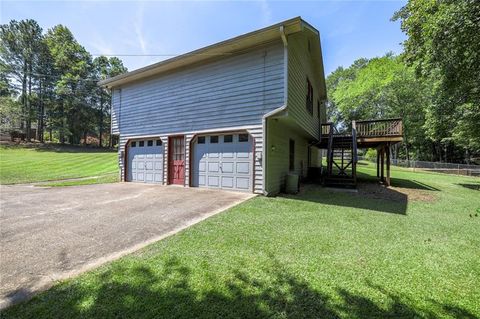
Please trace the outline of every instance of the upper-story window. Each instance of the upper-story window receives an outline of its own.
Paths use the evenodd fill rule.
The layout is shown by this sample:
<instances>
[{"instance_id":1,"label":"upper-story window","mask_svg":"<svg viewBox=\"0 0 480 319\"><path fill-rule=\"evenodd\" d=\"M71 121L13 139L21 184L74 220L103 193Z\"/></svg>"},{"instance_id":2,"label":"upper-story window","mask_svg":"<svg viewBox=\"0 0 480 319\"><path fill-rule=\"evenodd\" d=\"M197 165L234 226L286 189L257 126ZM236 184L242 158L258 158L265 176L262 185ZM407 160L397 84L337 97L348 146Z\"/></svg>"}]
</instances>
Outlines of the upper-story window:
<instances>
[{"instance_id":1,"label":"upper-story window","mask_svg":"<svg viewBox=\"0 0 480 319\"><path fill-rule=\"evenodd\" d=\"M308 112L312 115L313 115L313 87L310 81L307 76L307 87L306 104L306 108Z\"/></svg>"}]
</instances>

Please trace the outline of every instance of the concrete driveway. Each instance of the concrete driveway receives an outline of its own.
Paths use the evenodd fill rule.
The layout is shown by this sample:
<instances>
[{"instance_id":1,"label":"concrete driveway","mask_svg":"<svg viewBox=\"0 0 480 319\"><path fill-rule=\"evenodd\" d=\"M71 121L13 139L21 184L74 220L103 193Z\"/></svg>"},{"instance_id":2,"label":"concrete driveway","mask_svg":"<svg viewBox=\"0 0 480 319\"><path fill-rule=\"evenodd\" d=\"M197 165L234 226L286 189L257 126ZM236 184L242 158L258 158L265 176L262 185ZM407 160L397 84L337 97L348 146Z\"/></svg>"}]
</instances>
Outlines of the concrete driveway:
<instances>
[{"instance_id":1,"label":"concrete driveway","mask_svg":"<svg viewBox=\"0 0 480 319\"><path fill-rule=\"evenodd\" d=\"M48 188L28 186L1 186L0 209L0 309L13 303L29 298L33 293L47 288L60 279L64 279L136 250L148 244L163 238L252 197L252 194L170 186L163 186L127 183Z\"/></svg>"}]
</instances>

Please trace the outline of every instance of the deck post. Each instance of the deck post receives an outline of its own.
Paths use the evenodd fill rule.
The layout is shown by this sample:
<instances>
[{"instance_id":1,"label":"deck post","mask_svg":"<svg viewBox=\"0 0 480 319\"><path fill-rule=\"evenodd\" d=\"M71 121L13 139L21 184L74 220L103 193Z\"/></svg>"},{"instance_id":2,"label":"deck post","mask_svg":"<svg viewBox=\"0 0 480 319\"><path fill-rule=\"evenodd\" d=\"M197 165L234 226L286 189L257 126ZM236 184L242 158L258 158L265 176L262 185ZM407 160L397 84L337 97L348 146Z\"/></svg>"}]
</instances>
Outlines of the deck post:
<instances>
[{"instance_id":1,"label":"deck post","mask_svg":"<svg viewBox=\"0 0 480 319\"><path fill-rule=\"evenodd\" d=\"M387 143L386 150L386 186L390 186L390 151L390 145L391 144Z\"/></svg>"},{"instance_id":2,"label":"deck post","mask_svg":"<svg viewBox=\"0 0 480 319\"><path fill-rule=\"evenodd\" d=\"M376 165L377 163L377 178L381 177L380 176L380 149L377 148L376 152L377 154Z\"/></svg>"},{"instance_id":3,"label":"deck post","mask_svg":"<svg viewBox=\"0 0 480 319\"><path fill-rule=\"evenodd\" d=\"M385 150L383 145L381 148L381 174L380 179L383 184L385 181L384 167L385 165Z\"/></svg>"}]
</instances>

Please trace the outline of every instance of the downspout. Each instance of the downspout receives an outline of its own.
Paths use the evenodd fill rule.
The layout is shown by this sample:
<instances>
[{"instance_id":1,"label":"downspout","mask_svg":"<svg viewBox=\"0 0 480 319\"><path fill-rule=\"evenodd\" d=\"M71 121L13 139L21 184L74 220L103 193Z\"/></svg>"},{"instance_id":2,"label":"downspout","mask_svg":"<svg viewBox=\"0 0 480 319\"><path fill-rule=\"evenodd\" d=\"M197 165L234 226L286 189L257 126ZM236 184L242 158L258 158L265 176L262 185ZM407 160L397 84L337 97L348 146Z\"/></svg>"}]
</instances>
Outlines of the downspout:
<instances>
[{"instance_id":1,"label":"downspout","mask_svg":"<svg viewBox=\"0 0 480 319\"><path fill-rule=\"evenodd\" d=\"M288 88L288 43L286 35L284 26L282 25L279 29L280 35L283 43L284 49L284 63L283 67L284 85L284 104L280 107L275 109L270 112L265 114L262 119L263 131L264 135L263 144L263 154L262 159L263 175L263 192L264 196L269 196L268 192L266 191L267 179L267 168L266 166L268 150L267 140L268 142L267 133L267 118L277 115L287 110Z\"/></svg>"}]
</instances>

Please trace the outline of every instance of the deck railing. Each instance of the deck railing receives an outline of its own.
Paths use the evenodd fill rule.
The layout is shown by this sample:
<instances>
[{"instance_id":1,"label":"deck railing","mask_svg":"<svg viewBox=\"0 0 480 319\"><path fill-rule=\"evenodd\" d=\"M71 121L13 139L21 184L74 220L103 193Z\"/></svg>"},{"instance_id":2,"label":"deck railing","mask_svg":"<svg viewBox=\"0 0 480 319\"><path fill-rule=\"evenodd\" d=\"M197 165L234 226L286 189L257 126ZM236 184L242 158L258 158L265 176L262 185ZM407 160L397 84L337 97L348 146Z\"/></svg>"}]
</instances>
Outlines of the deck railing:
<instances>
[{"instance_id":1,"label":"deck railing","mask_svg":"<svg viewBox=\"0 0 480 319\"><path fill-rule=\"evenodd\" d=\"M403 124L402 119L396 118L398 119L387 119L375 120L357 121L355 122L357 134L357 137L371 137L394 136L403 136Z\"/></svg>"},{"instance_id":2,"label":"deck railing","mask_svg":"<svg viewBox=\"0 0 480 319\"><path fill-rule=\"evenodd\" d=\"M352 121L352 128L356 128L356 134L358 138L367 137L397 136L403 136L403 124L402 119L388 119L372 120ZM335 135L349 135L349 132L343 133L339 133L333 123L322 123L321 126L321 133L322 137L328 137L332 126L334 131L333 131Z\"/></svg>"}]
</instances>

